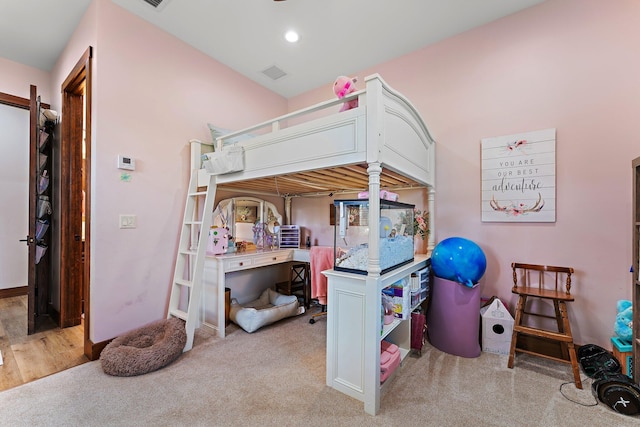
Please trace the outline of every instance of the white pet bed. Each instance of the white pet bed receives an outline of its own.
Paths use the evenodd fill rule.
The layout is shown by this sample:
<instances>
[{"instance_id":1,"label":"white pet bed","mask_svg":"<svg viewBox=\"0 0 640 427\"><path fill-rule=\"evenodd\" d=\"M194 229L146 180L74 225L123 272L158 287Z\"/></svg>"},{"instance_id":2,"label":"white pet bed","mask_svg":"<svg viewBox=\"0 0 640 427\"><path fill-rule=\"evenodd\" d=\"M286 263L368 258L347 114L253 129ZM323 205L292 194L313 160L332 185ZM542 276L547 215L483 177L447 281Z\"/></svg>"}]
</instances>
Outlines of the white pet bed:
<instances>
[{"instance_id":1,"label":"white pet bed","mask_svg":"<svg viewBox=\"0 0 640 427\"><path fill-rule=\"evenodd\" d=\"M230 311L230 320L238 325L247 332L251 333L265 326L285 318L294 316L304 312L299 305L296 295L283 295L268 288L263 292L259 298L241 306L236 299L232 299Z\"/></svg>"}]
</instances>

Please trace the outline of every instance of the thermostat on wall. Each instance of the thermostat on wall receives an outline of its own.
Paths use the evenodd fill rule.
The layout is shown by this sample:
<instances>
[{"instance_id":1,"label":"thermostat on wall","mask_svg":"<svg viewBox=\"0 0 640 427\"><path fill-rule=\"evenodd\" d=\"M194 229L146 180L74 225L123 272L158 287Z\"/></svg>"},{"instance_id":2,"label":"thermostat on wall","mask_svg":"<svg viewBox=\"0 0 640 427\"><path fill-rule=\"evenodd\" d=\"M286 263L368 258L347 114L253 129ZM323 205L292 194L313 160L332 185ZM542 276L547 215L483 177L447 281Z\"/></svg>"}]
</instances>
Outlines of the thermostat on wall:
<instances>
[{"instance_id":1,"label":"thermostat on wall","mask_svg":"<svg viewBox=\"0 0 640 427\"><path fill-rule=\"evenodd\" d=\"M117 167L120 169L131 170L135 170L135 159L126 156L120 155L118 156L118 160Z\"/></svg>"}]
</instances>

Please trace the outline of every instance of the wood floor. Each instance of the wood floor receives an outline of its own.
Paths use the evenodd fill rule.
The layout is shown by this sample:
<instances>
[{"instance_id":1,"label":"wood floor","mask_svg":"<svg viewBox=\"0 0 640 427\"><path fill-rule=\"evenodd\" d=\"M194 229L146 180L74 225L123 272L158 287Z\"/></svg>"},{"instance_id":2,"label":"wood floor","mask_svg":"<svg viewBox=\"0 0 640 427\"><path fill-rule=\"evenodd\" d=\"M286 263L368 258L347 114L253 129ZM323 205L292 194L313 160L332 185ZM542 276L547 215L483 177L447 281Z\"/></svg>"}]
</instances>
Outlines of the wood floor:
<instances>
[{"instance_id":1,"label":"wood floor","mask_svg":"<svg viewBox=\"0 0 640 427\"><path fill-rule=\"evenodd\" d=\"M0 352L2 353L3 365L0 365L0 391L8 389L84 363L88 361L83 352L83 325L63 329L57 328L52 321L45 322L45 327L39 329L43 331L27 336L27 296L22 296L0 299Z\"/></svg>"}]
</instances>

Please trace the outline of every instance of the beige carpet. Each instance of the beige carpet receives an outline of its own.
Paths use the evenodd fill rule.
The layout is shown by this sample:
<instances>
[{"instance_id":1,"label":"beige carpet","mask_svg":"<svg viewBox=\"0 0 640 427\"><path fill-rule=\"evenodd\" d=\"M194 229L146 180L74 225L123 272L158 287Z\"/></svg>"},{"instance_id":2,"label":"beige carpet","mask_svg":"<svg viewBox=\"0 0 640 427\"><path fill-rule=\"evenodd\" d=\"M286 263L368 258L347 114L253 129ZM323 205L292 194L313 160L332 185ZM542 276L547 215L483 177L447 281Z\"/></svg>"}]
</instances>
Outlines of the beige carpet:
<instances>
[{"instance_id":1,"label":"beige carpet","mask_svg":"<svg viewBox=\"0 0 640 427\"><path fill-rule=\"evenodd\" d=\"M559 390L562 383L572 381L569 366L523 355L517 357L515 369L508 369L506 356L483 353L479 358L467 359L447 354L427 345L422 357L408 357L382 400L380 413L374 417L364 413L363 404L325 385L325 357L326 319L311 325L308 314L282 321L250 335L232 325L227 338L222 340L199 334L192 350L164 369L138 377L112 377L103 373L100 362L91 362L45 378L0 393L0 426L139 426L146 425L169 426L513 426L621 426L640 425L640 418L617 414L604 405L585 406L568 400ZM573 400L588 405L595 403L590 391L591 379L585 379L585 390L577 390L571 383L561 388Z\"/></svg>"}]
</instances>

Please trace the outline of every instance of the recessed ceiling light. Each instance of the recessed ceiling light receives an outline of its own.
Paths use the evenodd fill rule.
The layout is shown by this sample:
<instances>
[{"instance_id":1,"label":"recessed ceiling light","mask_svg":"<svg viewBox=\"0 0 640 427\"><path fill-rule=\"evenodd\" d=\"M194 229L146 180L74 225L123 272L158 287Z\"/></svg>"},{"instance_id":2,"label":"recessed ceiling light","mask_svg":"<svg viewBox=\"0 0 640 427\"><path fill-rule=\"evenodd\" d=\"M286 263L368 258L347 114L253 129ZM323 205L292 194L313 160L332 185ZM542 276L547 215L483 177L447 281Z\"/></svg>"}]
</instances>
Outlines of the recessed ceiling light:
<instances>
[{"instance_id":1,"label":"recessed ceiling light","mask_svg":"<svg viewBox=\"0 0 640 427\"><path fill-rule=\"evenodd\" d=\"M293 30L290 30L286 32L284 36L287 41L291 43L295 43L299 40L299 36L297 32Z\"/></svg>"}]
</instances>

